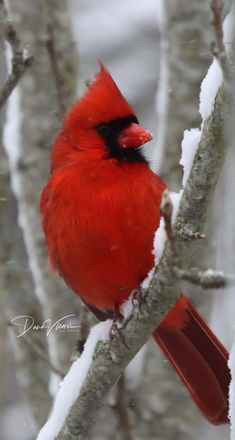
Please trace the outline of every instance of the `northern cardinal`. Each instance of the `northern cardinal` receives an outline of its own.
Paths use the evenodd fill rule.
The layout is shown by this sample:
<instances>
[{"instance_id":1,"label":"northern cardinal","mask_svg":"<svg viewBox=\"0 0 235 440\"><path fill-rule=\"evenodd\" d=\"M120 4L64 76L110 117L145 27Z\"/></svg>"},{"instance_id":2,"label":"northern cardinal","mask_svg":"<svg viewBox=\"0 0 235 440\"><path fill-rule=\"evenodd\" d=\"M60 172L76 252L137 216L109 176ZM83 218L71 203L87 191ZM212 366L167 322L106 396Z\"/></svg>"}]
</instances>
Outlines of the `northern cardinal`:
<instances>
[{"instance_id":1,"label":"northern cardinal","mask_svg":"<svg viewBox=\"0 0 235 440\"><path fill-rule=\"evenodd\" d=\"M151 171L140 147L153 138L140 124L133 109L125 99L106 68L101 63L101 68L85 95L72 107L65 118L62 130L54 143L51 159L51 175L41 197L41 210L43 227L46 237L50 260L53 268L58 271L65 281L95 314L100 319L119 313L119 307L142 282L154 264L153 247L154 234L160 223L160 205L162 194L166 187L165 183ZM230 373L227 365L228 353L209 328L186 297L183 295L154 333L153 337L175 368L202 412L209 421L215 424L226 423L228 411L228 391L230 379Z\"/></svg>"}]
</instances>

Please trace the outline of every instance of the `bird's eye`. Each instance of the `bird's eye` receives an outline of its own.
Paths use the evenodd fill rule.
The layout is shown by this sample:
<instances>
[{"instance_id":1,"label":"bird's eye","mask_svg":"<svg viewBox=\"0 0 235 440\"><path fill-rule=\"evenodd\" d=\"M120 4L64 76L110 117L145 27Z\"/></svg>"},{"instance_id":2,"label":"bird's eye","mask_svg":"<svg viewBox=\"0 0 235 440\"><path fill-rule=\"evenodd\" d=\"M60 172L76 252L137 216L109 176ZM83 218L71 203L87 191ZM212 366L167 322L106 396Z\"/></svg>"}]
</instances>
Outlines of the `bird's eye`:
<instances>
[{"instance_id":1,"label":"bird's eye","mask_svg":"<svg viewBox=\"0 0 235 440\"><path fill-rule=\"evenodd\" d=\"M108 124L103 124L99 126L98 129L99 133L103 136L108 136L110 133L110 128Z\"/></svg>"}]
</instances>

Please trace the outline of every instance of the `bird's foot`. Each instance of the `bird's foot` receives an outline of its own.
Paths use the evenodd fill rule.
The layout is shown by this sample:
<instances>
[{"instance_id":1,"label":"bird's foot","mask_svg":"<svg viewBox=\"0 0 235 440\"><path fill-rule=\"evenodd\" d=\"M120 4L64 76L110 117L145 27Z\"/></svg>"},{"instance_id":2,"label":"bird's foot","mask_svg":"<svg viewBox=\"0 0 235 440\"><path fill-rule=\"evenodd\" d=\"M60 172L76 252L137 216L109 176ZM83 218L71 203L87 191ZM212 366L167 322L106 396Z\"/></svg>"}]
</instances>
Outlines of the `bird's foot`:
<instances>
[{"instance_id":1,"label":"bird's foot","mask_svg":"<svg viewBox=\"0 0 235 440\"><path fill-rule=\"evenodd\" d=\"M129 347L126 342L124 337L121 331L122 326L124 319L124 317L119 310L115 310L113 322L111 327L110 330L109 334L111 342L114 341L115 338L119 337L122 341L125 347L129 349Z\"/></svg>"},{"instance_id":2,"label":"bird's foot","mask_svg":"<svg viewBox=\"0 0 235 440\"><path fill-rule=\"evenodd\" d=\"M132 300L133 308L134 306L137 310L140 316L143 315L144 315L143 309L143 305L145 302L146 291L141 287L139 286L132 291Z\"/></svg>"}]
</instances>

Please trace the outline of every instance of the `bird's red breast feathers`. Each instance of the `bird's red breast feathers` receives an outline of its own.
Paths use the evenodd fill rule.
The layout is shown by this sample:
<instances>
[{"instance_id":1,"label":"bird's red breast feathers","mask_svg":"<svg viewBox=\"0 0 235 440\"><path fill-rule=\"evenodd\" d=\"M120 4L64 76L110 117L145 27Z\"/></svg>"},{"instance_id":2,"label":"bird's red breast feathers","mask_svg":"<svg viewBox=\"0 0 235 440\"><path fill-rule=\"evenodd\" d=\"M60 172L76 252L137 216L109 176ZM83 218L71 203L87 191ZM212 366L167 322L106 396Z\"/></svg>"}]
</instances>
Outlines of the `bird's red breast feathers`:
<instances>
[{"instance_id":1,"label":"bird's red breast feathers","mask_svg":"<svg viewBox=\"0 0 235 440\"><path fill-rule=\"evenodd\" d=\"M136 152L136 162L130 151L126 161L109 157L107 143L97 130L98 124L109 123L116 130L120 123L133 120L118 136L120 140L120 155L122 147L126 151L123 139L133 136L133 146L138 147L148 140L148 135L144 135L144 129L134 129L138 122L133 109L124 98L106 68L101 65L101 70L83 98L74 105L65 119L63 128L54 145L52 153L52 173L47 186L43 192L41 200L41 210L50 259L53 267L58 270L69 286L88 303L100 309L114 309L140 284L154 265L153 246L154 234L159 225L160 215L159 209L162 193L166 186L164 182L151 171L146 161L142 161Z\"/></svg>"}]
</instances>

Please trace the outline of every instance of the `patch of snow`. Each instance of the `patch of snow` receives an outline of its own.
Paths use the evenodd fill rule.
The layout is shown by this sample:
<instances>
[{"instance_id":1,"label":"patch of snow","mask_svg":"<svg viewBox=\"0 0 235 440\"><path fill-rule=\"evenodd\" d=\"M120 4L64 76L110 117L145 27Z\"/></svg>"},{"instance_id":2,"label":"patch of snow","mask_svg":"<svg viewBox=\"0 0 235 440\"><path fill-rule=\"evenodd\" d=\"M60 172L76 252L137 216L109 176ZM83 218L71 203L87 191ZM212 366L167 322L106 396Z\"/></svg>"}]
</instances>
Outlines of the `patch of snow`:
<instances>
[{"instance_id":1,"label":"patch of snow","mask_svg":"<svg viewBox=\"0 0 235 440\"><path fill-rule=\"evenodd\" d=\"M107 341L109 336L109 332L112 324L112 320L107 320L107 321L99 323L92 328L84 347L84 350L80 358L75 361L70 368L67 374L61 383L60 387L56 396L51 414L48 420L41 429L36 439L37 440L54 440L59 433L63 425L71 407L79 395L80 391L87 376L88 371L92 362L94 352L98 341Z\"/></svg>"},{"instance_id":2,"label":"patch of snow","mask_svg":"<svg viewBox=\"0 0 235 440\"><path fill-rule=\"evenodd\" d=\"M131 314L133 310L133 293L131 293L129 297L121 304L120 309L121 314L124 316L124 319L127 319Z\"/></svg>"},{"instance_id":3,"label":"patch of snow","mask_svg":"<svg viewBox=\"0 0 235 440\"><path fill-rule=\"evenodd\" d=\"M225 17L223 25L224 39L223 37L224 41L225 48L227 53L231 50L234 37L235 33L235 6L234 2L232 2L231 9L230 13Z\"/></svg>"},{"instance_id":4,"label":"patch of snow","mask_svg":"<svg viewBox=\"0 0 235 440\"><path fill-rule=\"evenodd\" d=\"M201 85L200 101L199 108L200 113L203 121L207 120L213 111L215 99L218 90L222 83L223 79L223 74L218 62L215 57ZM228 54L231 49L235 31L234 14L235 7L233 2L230 13L226 17L223 24L224 40L225 48Z\"/></svg>"},{"instance_id":5,"label":"patch of snow","mask_svg":"<svg viewBox=\"0 0 235 440\"><path fill-rule=\"evenodd\" d=\"M163 218L161 217L159 228L157 229L154 240L154 244L155 264L157 264L158 263L162 255L166 239L165 223ZM173 204L172 225L175 222L180 202L183 193L182 189L179 193L171 192L170 193L170 197Z\"/></svg>"},{"instance_id":6,"label":"patch of snow","mask_svg":"<svg viewBox=\"0 0 235 440\"><path fill-rule=\"evenodd\" d=\"M203 80L201 86L201 90L199 100L200 100L199 107L199 111L201 115L203 121L206 121L210 116L213 110L215 98L219 88L222 84L223 76L220 66L217 60L215 58L208 70L207 74Z\"/></svg>"},{"instance_id":7,"label":"patch of snow","mask_svg":"<svg viewBox=\"0 0 235 440\"><path fill-rule=\"evenodd\" d=\"M182 155L179 163L183 166L183 171L184 169L183 175L182 184L184 188L186 184L190 173L194 158L198 148L201 137L201 132L202 131L197 128L192 129L184 131L184 135L181 146L182 150Z\"/></svg>"},{"instance_id":8,"label":"patch of snow","mask_svg":"<svg viewBox=\"0 0 235 440\"><path fill-rule=\"evenodd\" d=\"M152 268L149 272L146 278L145 278L141 284L141 287L145 290L147 290L151 281L154 271L154 268Z\"/></svg>"}]
</instances>

